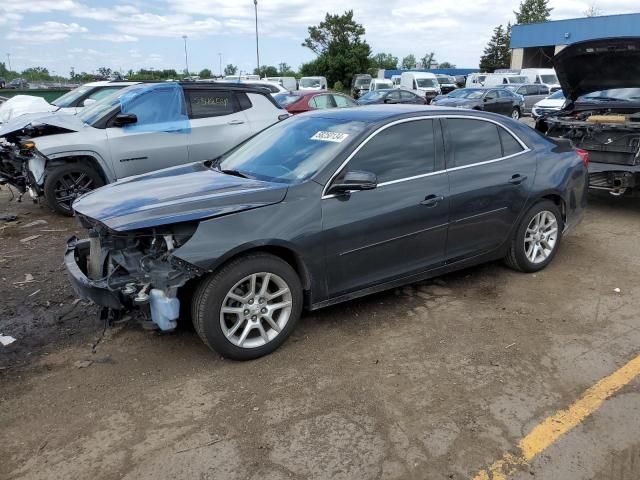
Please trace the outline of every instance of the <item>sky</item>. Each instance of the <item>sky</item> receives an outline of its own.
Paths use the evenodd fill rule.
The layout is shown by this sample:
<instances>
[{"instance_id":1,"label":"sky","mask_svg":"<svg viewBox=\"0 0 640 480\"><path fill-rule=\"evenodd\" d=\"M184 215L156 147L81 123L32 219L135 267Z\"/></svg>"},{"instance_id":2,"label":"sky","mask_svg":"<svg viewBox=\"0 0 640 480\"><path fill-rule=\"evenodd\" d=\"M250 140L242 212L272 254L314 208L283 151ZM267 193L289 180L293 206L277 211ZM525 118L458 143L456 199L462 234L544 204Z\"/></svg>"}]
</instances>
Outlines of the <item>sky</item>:
<instances>
[{"instance_id":1,"label":"sky","mask_svg":"<svg viewBox=\"0 0 640 480\"><path fill-rule=\"evenodd\" d=\"M244 71L252 71L256 65L254 4L252 0L44 0L1 0L0 5L0 61L7 61L7 53L14 71L40 65L59 75L68 76L70 70L91 72L103 66L122 71L141 68L172 68L185 69L185 55L182 35L186 35L189 71L197 72L206 67L217 73L229 62ZM418 58L433 50L437 62L448 61L460 67L476 68L483 49L496 25L514 21L513 10L518 8L519 0L386 0L379 2L372 0L258 0L258 21L261 65L275 65L285 62L297 70L302 63L313 59L315 54L300 45L307 35L307 27L321 22L326 13L342 13L348 9L354 9L355 19L366 28L365 36L374 53L389 52L400 58L411 53ZM590 0L551 0L552 19L579 18L594 2ZM639 11L638 0L596 0L595 7L603 14L631 13Z\"/></svg>"}]
</instances>

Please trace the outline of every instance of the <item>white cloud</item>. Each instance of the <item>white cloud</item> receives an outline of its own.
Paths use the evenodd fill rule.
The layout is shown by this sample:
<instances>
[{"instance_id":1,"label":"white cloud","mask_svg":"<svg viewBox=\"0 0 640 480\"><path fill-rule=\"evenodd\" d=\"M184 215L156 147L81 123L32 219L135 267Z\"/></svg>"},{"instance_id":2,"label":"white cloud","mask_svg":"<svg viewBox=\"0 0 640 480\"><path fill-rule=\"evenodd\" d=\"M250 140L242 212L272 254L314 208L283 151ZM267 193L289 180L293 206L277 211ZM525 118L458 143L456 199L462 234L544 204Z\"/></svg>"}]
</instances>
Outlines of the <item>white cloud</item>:
<instances>
[{"instance_id":1,"label":"white cloud","mask_svg":"<svg viewBox=\"0 0 640 480\"><path fill-rule=\"evenodd\" d=\"M83 37L90 40L105 41L115 43L120 43L137 42L138 38L130 35L124 34L88 34Z\"/></svg>"},{"instance_id":2,"label":"white cloud","mask_svg":"<svg viewBox=\"0 0 640 480\"><path fill-rule=\"evenodd\" d=\"M42 23L21 28L15 28L6 35L6 38L14 41L35 44L49 43L53 41L58 41L66 39L72 34L88 32L88 29L76 23L69 23L69 24L51 21L47 21Z\"/></svg>"}]
</instances>

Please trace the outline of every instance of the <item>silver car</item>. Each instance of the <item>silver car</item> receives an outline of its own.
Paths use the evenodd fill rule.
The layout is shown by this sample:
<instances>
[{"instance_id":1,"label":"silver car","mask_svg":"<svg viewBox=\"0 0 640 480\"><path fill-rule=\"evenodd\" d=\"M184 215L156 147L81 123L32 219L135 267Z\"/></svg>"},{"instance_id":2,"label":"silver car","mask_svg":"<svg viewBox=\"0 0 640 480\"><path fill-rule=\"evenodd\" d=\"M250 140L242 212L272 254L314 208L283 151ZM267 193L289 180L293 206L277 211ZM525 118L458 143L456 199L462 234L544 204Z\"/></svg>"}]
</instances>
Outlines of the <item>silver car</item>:
<instances>
[{"instance_id":1,"label":"silver car","mask_svg":"<svg viewBox=\"0 0 640 480\"><path fill-rule=\"evenodd\" d=\"M531 113L532 109L535 104L549 95L550 91L548 86L540 84L509 84L502 87L524 97L524 113Z\"/></svg>"},{"instance_id":2,"label":"silver car","mask_svg":"<svg viewBox=\"0 0 640 480\"><path fill-rule=\"evenodd\" d=\"M59 213L72 215L71 205L78 196L103 185L123 178L190 162L214 159L259 131L289 116L264 89L228 83L188 83L167 82L135 85L121 90L75 115L53 115L46 117L22 117L0 127L0 179L12 185L22 192L28 192L35 198L44 195L49 206Z\"/></svg>"}]
</instances>

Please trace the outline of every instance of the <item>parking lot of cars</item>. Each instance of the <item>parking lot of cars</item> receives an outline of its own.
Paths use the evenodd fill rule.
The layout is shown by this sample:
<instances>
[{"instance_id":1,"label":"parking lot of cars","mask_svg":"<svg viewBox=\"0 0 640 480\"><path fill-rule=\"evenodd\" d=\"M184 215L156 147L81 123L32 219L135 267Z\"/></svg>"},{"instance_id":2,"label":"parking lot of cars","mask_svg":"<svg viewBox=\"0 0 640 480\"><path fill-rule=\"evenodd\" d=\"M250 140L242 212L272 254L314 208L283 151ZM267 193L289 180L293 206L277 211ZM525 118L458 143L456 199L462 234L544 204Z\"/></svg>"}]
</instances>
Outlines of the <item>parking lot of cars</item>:
<instances>
[{"instance_id":1,"label":"parking lot of cars","mask_svg":"<svg viewBox=\"0 0 640 480\"><path fill-rule=\"evenodd\" d=\"M557 74L544 68L470 76L464 89L459 78L408 70L388 84L364 75L354 77L352 96L328 90L324 76L300 78L296 91L284 87L285 79L262 80L240 75L217 82L170 82L121 85L101 98L78 97L77 111L17 116L0 127L0 295L3 299L0 333L2 478L268 478L419 479L594 478L637 479L640 376L636 235L640 234L640 204L635 197L638 144L633 82L620 73L637 55L637 38L569 46L555 57ZM558 92L558 80L567 99L556 111L537 106Z\"/></svg>"}]
</instances>

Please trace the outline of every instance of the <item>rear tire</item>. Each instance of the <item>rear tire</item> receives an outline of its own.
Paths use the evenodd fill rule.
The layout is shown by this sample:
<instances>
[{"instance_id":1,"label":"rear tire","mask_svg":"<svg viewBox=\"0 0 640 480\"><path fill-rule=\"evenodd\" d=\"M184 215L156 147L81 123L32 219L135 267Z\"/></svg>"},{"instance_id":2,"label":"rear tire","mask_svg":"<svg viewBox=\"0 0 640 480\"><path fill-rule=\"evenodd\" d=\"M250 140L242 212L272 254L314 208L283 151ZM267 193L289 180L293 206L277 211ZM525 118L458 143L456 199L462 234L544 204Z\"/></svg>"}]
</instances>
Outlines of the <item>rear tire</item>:
<instances>
[{"instance_id":1,"label":"rear tire","mask_svg":"<svg viewBox=\"0 0 640 480\"><path fill-rule=\"evenodd\" d=\"M515 120L519 120L521 116L521 113L519 108L515 107L512 110L511 114L511 118Z\"/></svg>"},{"instance_id":2,"label":"rear tire","mask_svg":"<svg viewBox=\"0 0 640 480\"><path fill-rule=\"evenodd\" d=\"M552 261L560 247L564 225L561 212L555 204L548 200L543 200L532 206L522 218L514 235L505 261L507 265L515 270L529 273L538 271L543 269Z\"/></svg>"},{"instance_id":3,"label":"rear tire","mask_svg":"<svg viewBox=\"0 0 640 480\"><path fill-rule=\"evenodd\" d=\"M73 216L72 202L81 195L104 185L104 182L101 176L92 166L80 163L69 163L50 170L47 175L44 186L44 195L49 207L58 213L68 216Z\"/></svg>"},{"instance_id":4,"label":"rear tire","mask_svg":"<svg viewBox=\"0 0 640 480\"><path fill-rule=\"evenodd\" d=\"M240 257L230 262L201 282L194 295L192 305L192 320L197 333L207 346L227 358L238 360L248 360L258 358L274 351L286 340L295 327L301 315L303 300L301 282L296 272L288 263L276 256L264 253L257 253Z\"/></svg>"}]
</instances>

